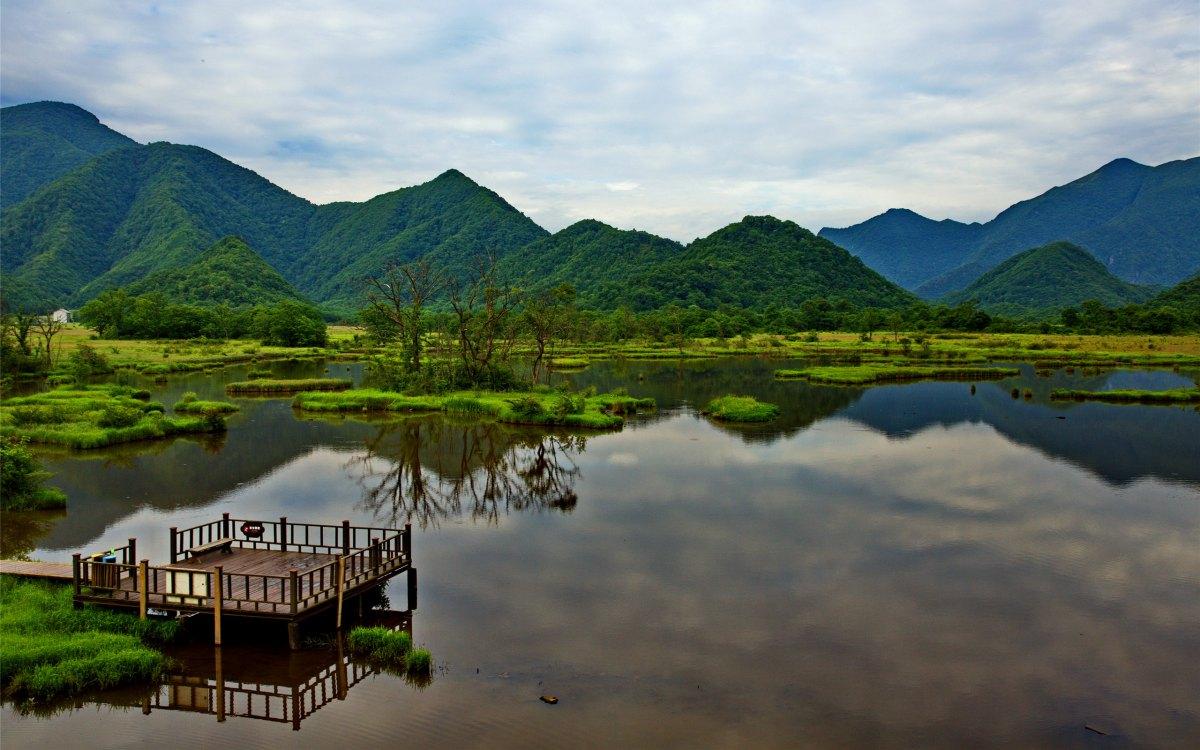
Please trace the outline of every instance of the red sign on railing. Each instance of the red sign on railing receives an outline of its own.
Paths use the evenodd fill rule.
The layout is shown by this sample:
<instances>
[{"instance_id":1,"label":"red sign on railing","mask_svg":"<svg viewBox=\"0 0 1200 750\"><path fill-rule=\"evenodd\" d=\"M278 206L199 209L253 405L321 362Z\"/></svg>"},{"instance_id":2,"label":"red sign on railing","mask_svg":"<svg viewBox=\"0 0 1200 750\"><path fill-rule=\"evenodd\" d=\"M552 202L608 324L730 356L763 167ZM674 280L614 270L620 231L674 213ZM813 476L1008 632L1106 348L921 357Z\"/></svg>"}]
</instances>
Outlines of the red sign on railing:
<instances>
[{"instance_id":1,"label":"red sign on railing","mask_svg":"<svg viewBox=\"0 0 1200 750\"><path fill-rule=\"evenodd\" d=\"M246 537L256 539L260 538L264 535L265 528L263 523L259 521L244 521L240 527L241 531Z\"/></svg>"}]
</instances>

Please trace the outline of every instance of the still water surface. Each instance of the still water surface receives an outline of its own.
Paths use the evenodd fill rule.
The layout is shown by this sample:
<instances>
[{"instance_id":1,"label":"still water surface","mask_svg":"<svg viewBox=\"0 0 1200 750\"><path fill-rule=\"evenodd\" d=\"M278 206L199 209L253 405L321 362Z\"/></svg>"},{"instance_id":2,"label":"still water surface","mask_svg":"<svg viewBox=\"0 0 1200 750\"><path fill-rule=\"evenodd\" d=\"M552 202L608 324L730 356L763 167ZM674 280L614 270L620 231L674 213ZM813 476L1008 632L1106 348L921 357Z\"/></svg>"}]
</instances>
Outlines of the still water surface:
<instances>
[{"instance_id":1,"label":"still water surface","mask_svg":"<svg viewBox=\"0 0 1200 750\"><path fill-rule=\"evenodd\" d=\"M3 551L52 560L137 537L142 557L166 558L166 526L188 526L220 516L414 524L414 561L420 573L419 606L411 616L415 640L431 649L440 668L425 688L385 674L354 674L344 700L321 701L298 725L157 708L143 714L144 691L102 695L42 716L2 708L4 747L276 746L298 740L306 747L401 746L1195 746L1200 740L1200 413L1190 409L1048 402L1052 387L1177 387L1192 379L1169 371L1033 376L976 384L928 382L863 389L774 382L769 374L780 362L602 363L571 377L579 386L617 387L657 398L661 409L615 433L584 436L425 417L380 421L296 418L286 400L243 400L226 436L50 457L46 464L70 498L71 512L56 519L4 523ZM220 659L223 678L295 688L326 676L338 655L328 645L293 656L271 644L227 644ZM693 407L726 392L750 393L783 407L775 423L744 428L715 426ZM155 398L170 403L186 389L217 397L242 368L159 385ZM185 672L210 681L217 667L213 650L200 643L177 651ZM324 366L280 364L293 375L320 374ZM362 377L358 365L329 364L330 374ZM402 607L404 580L397 579L386 593ZM1033 389L1032 399L1012 399L1012 387ZM555 707L538 702L543 693L560 697Z\"/></svg>"}]
</instances>

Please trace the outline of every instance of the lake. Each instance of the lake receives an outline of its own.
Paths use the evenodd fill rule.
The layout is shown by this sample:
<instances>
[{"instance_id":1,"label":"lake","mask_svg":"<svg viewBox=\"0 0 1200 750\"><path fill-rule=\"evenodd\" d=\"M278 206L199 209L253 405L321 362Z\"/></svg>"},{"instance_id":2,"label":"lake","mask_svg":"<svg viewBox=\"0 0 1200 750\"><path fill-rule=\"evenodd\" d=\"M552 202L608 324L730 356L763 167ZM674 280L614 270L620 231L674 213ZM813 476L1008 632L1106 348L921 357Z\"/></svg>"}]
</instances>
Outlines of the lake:
<instances>
[{"instance_id":1,"label":"lake","mask_svg":"<svg viewBox=\"0 0 1200 750\"><path fill-rule=\"evenodd\" d=\"M1200 740L1200 413L1194 409L1049 402L1052 388L1179 387L1193 378L1166 371L1037 376L1025 365L1022 376L994 382L923 382L867 388L823 387L771 379L786 362L749 359L673 363L605 362L566 377L578 386L617 387L658 399L658 413L629 421L622 432L583 435L432 417L374 420L297 418L286 400L243 399L224 437L145 444L81 454L47 454L46 466L71 500L66 516L5 521L3 551L56 561L138 537L141 556L165 560L168 526L189 526L221 516L412 525L420 604L411 615L414 639L432 650L437 666L428 686L355 667L343 696L324 687L341 659L327 642L293 655L273 641L232 643L217 654L203 639L172 652L200 692L169 688L110 692L47 711L23 714L7 703L1 713L5 748L204 746L272 747L298 739L305 747L688 746L1195 746ZM204 713L216 674L225 682L310 691L311 703L299 724ZM778 420L748 427L714 425L695 411L710 398L734 391L780 405ZM223 398L223 383L246 377L244 367L154 385L154 398L170 405L184 390ZM363 377L359 364L274 364L278 375ZM395 610L406 602L403 576L385 592ZM1011 397L1013 387L1034 391L1030 399Z\"/></svg>"}]
</instances>

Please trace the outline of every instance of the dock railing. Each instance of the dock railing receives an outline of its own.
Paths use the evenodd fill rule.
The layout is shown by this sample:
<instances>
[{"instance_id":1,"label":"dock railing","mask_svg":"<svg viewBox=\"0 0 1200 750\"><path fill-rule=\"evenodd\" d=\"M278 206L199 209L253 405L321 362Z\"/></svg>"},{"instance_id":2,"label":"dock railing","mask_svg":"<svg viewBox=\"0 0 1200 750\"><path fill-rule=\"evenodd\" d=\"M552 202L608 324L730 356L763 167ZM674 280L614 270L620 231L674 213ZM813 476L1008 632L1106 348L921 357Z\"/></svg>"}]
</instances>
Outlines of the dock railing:
<instances>
[{"instance_id":1,"label":"dock railing","mask_svg":"<svg viewBox=\"0 0 1200 750\"><path fill-rule=\"evenodd\" d=\"M268 521L232 518L225 513L221 519L184 529L170 528L170 559L172 563L187 557L187 550L223 539L232 539L232 545L243 548L348 555L355 551L367 549L377 540L406 532L399 529L378 527L352 526L348 520L339 525L289 522L286 517ZM246 528L262 531L252 535Z\"/></svg>"},{"instance_id":2,"label":"dock railing","mask_svg":"<svg viewBox=\"0 0 1200 750\"><path fill-rule=\"evenodd\" d=\"M136 541L101 556L74 554L72 566L75 598L80 601L121 602L138 607L143 616L147 608L176 609L215 609L239 613L295 617L302 612L411 565L411 526L407 524L403 530L323 524L290 524L285 520L263 524L262 538L246 536L239 527L246 521L225 517L220 520L181 530L171 529L172 564L152 567L147 560L135 561ZM334 557L327 563L301 571L294 569L283 575L227 571L217 565L210 569L174 566L190 547L229 538L239 547L328 554Z\"/></svg>"}]
</instances>

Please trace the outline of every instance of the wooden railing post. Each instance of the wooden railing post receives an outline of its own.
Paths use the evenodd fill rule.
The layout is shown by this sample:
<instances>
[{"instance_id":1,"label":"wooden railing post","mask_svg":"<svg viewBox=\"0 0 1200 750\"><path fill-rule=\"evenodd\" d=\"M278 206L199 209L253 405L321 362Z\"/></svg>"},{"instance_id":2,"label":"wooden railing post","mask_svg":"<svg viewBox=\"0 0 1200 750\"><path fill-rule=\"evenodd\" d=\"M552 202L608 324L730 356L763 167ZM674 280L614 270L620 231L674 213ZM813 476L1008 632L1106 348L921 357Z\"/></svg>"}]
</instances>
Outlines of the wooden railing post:
<instances>
[{"instance_id":1,"label":"wooden railing post","mask_svg":"<svg viewBox=\"0 0 1200 750\"><path fill-rule=\"evenodd\" d=\"M379 573L379 569L381 564L381 543L379 538L372 538L369 556L373 576L377 577Z\"/></svg>"},{"instance_id":2,"label":"wooden railing post","mask_svg":"<svg viewBox=\"0 0 1200 750\"><path fill-rule=\"evenodd\" d=\"M169 532L169 560L170 564L174 564L177 560L177 556L178 552L177 547L177 527L170 527Z\"/></svg>"},{"instance_id":3,"label":"wooden railing post","mask_svg":"<svg viewBox=\"0 0 1200 750\"><path fill-rule=\"evenodd\" d=\"M342 525L342 555L349 555L351 547L350 537L351 533L350 520L343 520Z\"/></svg>"},{"instance_id":4,"label":"wooden railing post","mask_svg":"<svg viewBox=\"0 0 1200 750\"><path fill-rule=\"evenodd\" d=\"M408 558L411 564L411 523L406 522L402 534L402 551Z\"/></svg>"},{"instance_id":5,"label":"wooden railing post","mask_svg":"<svg viewBox=\"0 0 1200 750\"><path fill-rule=\"evenodd\" d=\"M74 553L72 556L72 566L73 582L74 596L77 597L81 595L81 578L82 574L81 565L81 553Z\"/></svg>"},{"instance_id":6,"label":"wooden railing post","mask_svg":"<svg viewBox=\"0 0 1200 750\"><path fill-rule=\"evenodd\" d=\"M340 556L337 561L337 572L336 587L337 603L336 628L339 632L342 627L345 580L345 556Z\"/></svg>"},{"instance_id":7,"label":"wooden railing post","mask_svg":"<svg viewBox=\"0 0 1200 750\"><path fill-rule=\"evenodd\" d=\"M131 565L136 564L137 560L136 553L136 538L128 538L128 548L125 553L124 558L120 561L124 564Z\"/></svg>"},{"instance_id":8,"label":"wooden railing post","mask_svg":"<svg viewBox=\"0 0 1200 750\"><path fill-rule=\"evenodd\" d=\"M222 618L223 584L222 580L223 576L223 571L222 566L214 566L213 575L213 584L212 588L214 625L214 646L220 646L222 642Z\"/></svg>"},{"instance_id":9,"label":"wooden railing post","mask_svg":"<svg viewBox=\"0 0 1200 750\"><path fill-rule=\"evenodd\" d=\"M285 516L279 518L279 532L280 538L279 540L282 546L281 548L283 552L287 552L287 517Z\"/></svg>"},{"instance_id":10,"label":"wooden railing post","mask_svg":"<svg viewBox=\"0 0 1200 750\"><path fill-rule=\"evenodd\" d=\"M147 618L148 600L148 569L149 563L148 559L142 559L138 566L138 579L137 583L139 595L139 619L145 620Z\"/></svg>"},{"instance_id":11,"label":"wooden railing post","mask_svg":"<svg viewBox=\"0 0 1200 750\"><path fill-rule=\"evenodd\" d=\"M293 615L297 613L298 609L298 571L294 568L289 570L290 582L290 608Z\"/></svg>"},{"instance_id":12,"label":"wooden railing post","mask_svg":"<svg viewBox=\"0 0 1200 750\"><path fill-rule=\"evenodd\" d=\"M222 514L221 535L220 533L221 538L228 538L232 535L230 525L230 515L227 511Z\"/></svg>"}]
</instances>

